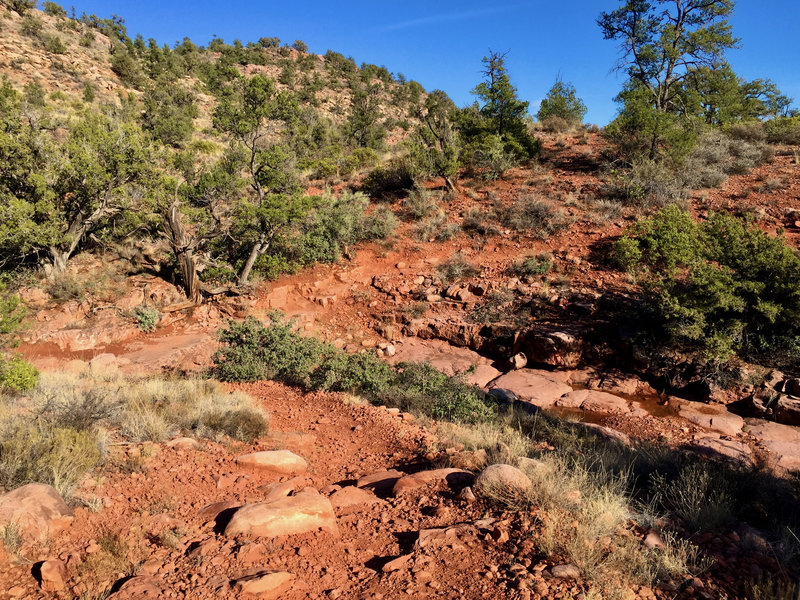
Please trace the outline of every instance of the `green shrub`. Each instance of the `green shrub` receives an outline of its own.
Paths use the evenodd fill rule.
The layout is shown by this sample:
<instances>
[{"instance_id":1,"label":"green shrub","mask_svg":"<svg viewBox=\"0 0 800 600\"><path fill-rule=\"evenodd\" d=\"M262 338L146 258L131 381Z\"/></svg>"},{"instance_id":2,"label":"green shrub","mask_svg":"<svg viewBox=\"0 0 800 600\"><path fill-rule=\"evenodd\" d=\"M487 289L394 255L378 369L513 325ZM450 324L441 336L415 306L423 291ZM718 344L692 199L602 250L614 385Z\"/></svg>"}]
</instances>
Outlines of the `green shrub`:
<instances>
[{"instance_id":1,"label":"green shrub","mask_svg":"<svg viewBox=\"0 0 800 600\"><path fill-rule=\"evenodd\" d=\"M462 228L465 232L473 233L483 237L488 237L500 234L497 224L493 222L496 218L496 214L485 209L476 207L467 210L463 215Z\"/></svg>"},{"instance_id":2,"label":"green shrub","mask_svg":"<svg viewBox=\"0 0 800 600\"><path fill-rule=\"evenodd\" d=\"M511 274L520 277L534 277L544 275L550 272L553 266L552 257L549 253L542 253L537 256L530 256L514 264L509 270Z\"/></svg>"},{"instance_id":3,"label":"green shrub","mask_svg":"<svg viewBox=\"0 0 800 600\"><path fill-rule=\"evenodd\" d=\"M47 35L43 40L45 51L55 54L64 54L67 48L62 40L58 36L52 35Z\"/></svg>"},{"instance_id":4,"label":"green shrub","mask_svg":"<svg viewBox=\"0 0 800 600\"><path fill-rule=\"evenodd\" d=\"M43 25L41 20L31 15L27 15L23 17L20 29L22 34L32 37L38 37L42 31Z\"/></svg>"},{"instance_id":5,"label":"green shrub","mask_svg":"<svg viewBox=\"0 0 800 600\"><path fill-rule=\"evenodd\" d=\"M460 380L446 376L429 365L405 364L393 368L371 353L347 354L315 339L301 336L292 330L292 324L285 322L280 314L272 313L272 322L266 326L250 316L241 323L231 322L218 334L222 345L213 358L215 364L214 371L221 379L238 381L270 378L311 389L319 389L359 394L376 403L399 407L405 410L417 410L435 418L470 421L488 418L492 413L483 393Z\"/></svg>"},{"instance_id":6,"label":"green shrub","mask_svg":"<svg viewBox=\"0 0 800 600\"><path fill-rule=\"evenodd\" d=\"M405 411L416 411L437 419L462 422L475 422L489 418L492 413L483 393L473 386L468 385L458 378L449 376L437 370L428 363L400 363L397 367L397 375L383 397L383 402L388 405L397 407Z\"/></svg>"},{"instance_id":7,"label":"green shrub","mask_svg":"<svg viewBox=\"0 0 800 600\"><path fill-rule=\"evenodd\" d=\"M474 169L477 169L483 179L491 181L499 179L511 168L516 164L517 160L512 152L508 151L501 135L484 134L466 148L467 165Z\"/></svg>"},{"instance_id":8,"label":"green shrub","mask_svg":"<svg viewBox=\"0 0 800 600\"><path fill-rule=\"evenodd\" d=\"M60 273L49 280L46 289L49 295L57 302L78 301L82 301L85 296L85 286L74 276L68 273Z\"/></svg>"},{"instance_id":9,"label":"green shrub","mask_svg":"<svg viewBox=\"0 0 800 600\"><path fill-rule=\"evenodd\" d=\"M380 206L368 214L364 215L360 227L360 233L359 237L364 240L377 240L389 238L396 230L398 223L397 219L393 211L388 206Z\"/></svg>"},{"instance_id":10,"label":"green shrub","mask_svg":"<svg viewBox=\"0 0 800 600\"><path fill-rule=\"evenodd\" d=\"M779 144L800 145L800 116L791 116L793 117L775 119L768 121L763 125L766 132L767 140L771 143Z\"/></svg>"},{"instance_id":11,"label":"green shrub","mask_svg":"<svg viewBox=\"0 0 800 600\"><path fill-rule=\"evenodd\" d=\"M376 168L367 175L362 185L362 190L372 198L376 198L382 200L391 200L403 194L414 186L414 178L409 165L404 161L394 161L385 166Z\"/></svg>"},{"instance_id":12,"label":"green shrub","mask_svg":"<svg viewBox=\"0 0 800 600\"><path fill-rule=\"evenodd\" d=\"M417 240L421 242L436 241L445 241L451 239L459 230L459 225L450 222L446 213L440 209L438 211L415 225L412 230L412 236Z\"/></svg>"},{"instance_id":13,"label":"green shrub","mask_svg":"<svg viewBox=\"0 0 800 600\"><path fill-rule=\"evenodd\" d=\"M708 220L698 225L689 214L671 205L639 222L615 245L614 258L618 265L640 272L647 298L673 344L698 349L711 358L725 359L736 352L748 358L791 362L800 356L800 290L796 284L800 279L800 255L786 243L782 236L772 237L746 221L729 214L711 214Z\"/></svg>"},{"instance_id":14,"label":"green shrub","mask_svg":"<svg viewBox=\"0 0 800 600\"><path fill-rule=\"evenodd\" d=\"M54 2L50 1L45 1L42 6L43 12L48 15L58 17L67 17L67 11L60 5Z\"/></svg>"},{"instance_id":15,"label":"green shrub","mask_svg":"<svg viewBox=\"0 0 800 600\"><path fill-rule=\"evenodd\" d=\"M439 204L437 195L429 190L421 186L415 186L409 193L407 198L403 203L403 211L406 217L413 220L418 220L429 216L435 213L439 210Z\"/></svg>"},{"instance_id":16,"label":"green shrub","mask_svg":"<svg viewBox=\"0 0 800 600\"><path fill-rule=\"evenodd\" d=\"M4 358L0 354L0 390L6 390L16 392L22 392L33 389L37 385L39 377L39 372L37 368L23 359L21 356L13 356L9 358Z\"/></svg>"},{"instance_id":17,"label":"green shrub","mask_svg":"<svg viewBox=\"0 0 800 600\"><path fill-rule=\"evenodd\" d=\"M153 307L145 305L139 305L132 312L138 328L145 333L151 333L156 330L157 325L160 319L160 314L158 310Z\"/></svg>"},{"instance_id":18,"label":"green shrub","mask_svg":"<svg viewBox=\"0 0 800 600\"><path fill-rule=\"evenodd\" d=\"M673 169L663 162L652 161L643 159L636 159L629 170L623 172L611 171L612 180L605 190L607 195L620 200L625 204L645 209L662 207L670 204L684 202L687 196L687 191L683 180Z\"/></svg>"}]
</instances>

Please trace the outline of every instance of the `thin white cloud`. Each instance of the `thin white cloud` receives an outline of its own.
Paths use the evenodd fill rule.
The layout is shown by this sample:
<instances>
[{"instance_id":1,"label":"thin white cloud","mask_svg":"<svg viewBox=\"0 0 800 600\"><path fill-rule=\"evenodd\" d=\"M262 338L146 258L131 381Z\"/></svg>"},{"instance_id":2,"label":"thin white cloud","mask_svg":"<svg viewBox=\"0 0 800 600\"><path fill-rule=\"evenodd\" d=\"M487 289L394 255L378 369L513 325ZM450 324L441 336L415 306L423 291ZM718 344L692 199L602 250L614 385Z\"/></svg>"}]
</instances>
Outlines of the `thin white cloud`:
<instances>
[{"instance_id":1,"label":"thin white cloud","mask_svg":"<svg viewBox=\"0 0 800 600\"><path fill-rule=\"evenodd\" d=\"M449 13L445 14L433 15L391 24L380 28L379 31L391 31L451 22L473 19L505 12L521 6L518 4L513 4L486 9L482 9Z\"/></svg>"}]
</instances>

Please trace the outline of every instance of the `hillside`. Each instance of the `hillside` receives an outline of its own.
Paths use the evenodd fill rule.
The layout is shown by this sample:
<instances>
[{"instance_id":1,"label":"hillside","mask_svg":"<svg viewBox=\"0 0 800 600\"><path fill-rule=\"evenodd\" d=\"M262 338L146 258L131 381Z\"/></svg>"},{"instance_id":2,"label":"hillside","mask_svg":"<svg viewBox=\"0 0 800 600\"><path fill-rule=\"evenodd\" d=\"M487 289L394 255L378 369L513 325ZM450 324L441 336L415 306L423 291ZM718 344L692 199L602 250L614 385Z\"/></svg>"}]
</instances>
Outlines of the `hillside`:
<instances>
[{"instance_id":1,"label":"hillside","mask_svg":"<svg viewBox=\"0 0 800 600\"><path fill-rule=\"evenodd\" d=\"M682 156L632 157L619 120L602 131L553 114L534 121L510 84L500 54L484 59L517 119L497 129L490 100L465 108L371 64L360 67L334 52L318 57L272 39L160 49L127 34L119 20L72 19L50 6L47 12L0 9L0 105L3 109L0 250L0 598L436 598L594 599L796 598L800 453L800 364L795 346L800 302L800 164L796 116L699 126Z\"/></svg>"}]
</instances>

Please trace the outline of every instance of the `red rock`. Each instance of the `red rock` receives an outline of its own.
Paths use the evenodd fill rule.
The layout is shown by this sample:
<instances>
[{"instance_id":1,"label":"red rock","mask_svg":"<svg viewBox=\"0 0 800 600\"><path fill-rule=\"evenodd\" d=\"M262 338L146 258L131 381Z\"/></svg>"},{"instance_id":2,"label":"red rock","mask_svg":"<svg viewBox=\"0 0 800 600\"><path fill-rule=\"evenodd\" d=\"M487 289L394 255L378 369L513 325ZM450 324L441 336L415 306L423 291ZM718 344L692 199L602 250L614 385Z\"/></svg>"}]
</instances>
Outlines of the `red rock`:
<instances>
[{"instance_id":1,"label":"red rock","mask_svg":"<svg viewBox=\"0 0 800 600\"><path fill-rule=\"evenodd\" d=\"M292 475L305 473L307 469L307 462L301 457L287 450L275 450L271 451L262 451L237 457L235 460L238 465L251 468L267 470L278 473Z\"/></svg>"},{"instance_id":2,"label":"red rock","mask_svg":"<svg viewBox=\"0 0 800 600\"><path fill-rule=\"evenodd\" d=\"M13 522L19 527L24 536L32 540L55 535L70 525L74 518L73 513L55 489L48 485L37 483L30 483L0 496L0 526Z\"/></svg>"},{"instance_id":3,"label":"red rock","mask_svg":"<svg viewBox=\"0 0 800 600\"><path fill-rule=\"evenodd\" d=\"M405 474L396 470L382 470L359 478L356 484L358 488L364 488L369 489L378 494L384 494L389 492L397 481Z\"/></svg>"},{"instance_id":4,"label":"red rock","mask_svg":"<svg viewBox=\"0 0 800 600\"><path fill-rule=\"evenodd\" d=\"M386 573L394 572L405 568L409 561L413 556L413 554L406 554L398 557L388 562L382 567L382 571Z\"/></svg>"},{"instance_id":5,"label":"red rock","mask_svg":"<svg viewBox=\"0 0 800 600\"><path fill-rule=\"evenodd\" d=\"M128 580L120 587L118 591L109 597L114 600L159 600L167 596L169 590L162 581L154 577L148 576L137 576Z\"/></svg>"},{"instance_id":6,"label":"red rock","mask_svg":"<svg viewBox=\"0 0 800 600\"><path fill-rule=\"evenodd\" d=\"M233 586L237 593L251 594L263 599L277 599L282 594L290 588L295 576L291 573L283 571L262 571L257 573L240 578L235 581Z\"/></svg>"},{"instance_id":7,"label":"red rock","mask_svg":"<svg viewBox=\"0 0 800 600\"><path fill-rule=\"evenodd\" d=\"M474 476L469 472L461 469L449 468L424 471L403 477L396 482L392 489L393 496L398 496L409 491L431 484L446 481L450 487L457 488L472 483Z\"/></svg>"},{"instance_id":8,"label":"red rock","mask_svg":"<svg viewBox=\"0 0 800 600\"><path fill-rule=\"evenodd\" d=\"M338 528L332 506L329 500L313 490L306 490L296 495L268 502L245 505L234 513L225 530L226 536L251 535L270 538L285 535L292 535L323 530L338 535Z\"/></svg>"},{"instance_id":9,"label":"red rock","mask_svg":"<svg viewBox=\"0 0 800 600\"><path fill-rule=\"evenodd\" d=\"M474 487L476 492L480 495L492 497L496 495L504 495L509 494L513 495L525 493L531 489L532 483L529 477L519 469L510 465L504 464L495 464L488 467L476 478Z\"/></svg>"},{"instance_id":10,"label":"red rock","mask_svg":"<svg viewBox=\"0 0 800 600\"><path fill-rule=\"evenodd\" d=\"M548 372L529 369L520 369L509 373L494 380L489 386L493 389L507 389L514 393L521 401L530 403L540 408L551 408L558 399L572 391L571 387L558 379Z\"/></svg>"},{"instance_id":11,"label":"red rock","mask_svg":"<svg viewBox=\"0 0 800 600\"><path fill-rule=\"evenodd\" d=\"M46 560L38 565L39 582L42 589L49 592L56 592L62 590L66 586L67 572L65 564L60 560Z\"/></svg>"},{"instance_id":12,"label":"red rock","mask_svg":"<svg viewBox=\"0 0 800 600\"><path fill-rule=\"evenodd\" d=\"M333 493L330 497L330 501L334 509L341 514L352 512L357 506L367 506L384 502L376 497L374 493L366 489L353 486L347 486Z\"/></svg>"}]
</instances>

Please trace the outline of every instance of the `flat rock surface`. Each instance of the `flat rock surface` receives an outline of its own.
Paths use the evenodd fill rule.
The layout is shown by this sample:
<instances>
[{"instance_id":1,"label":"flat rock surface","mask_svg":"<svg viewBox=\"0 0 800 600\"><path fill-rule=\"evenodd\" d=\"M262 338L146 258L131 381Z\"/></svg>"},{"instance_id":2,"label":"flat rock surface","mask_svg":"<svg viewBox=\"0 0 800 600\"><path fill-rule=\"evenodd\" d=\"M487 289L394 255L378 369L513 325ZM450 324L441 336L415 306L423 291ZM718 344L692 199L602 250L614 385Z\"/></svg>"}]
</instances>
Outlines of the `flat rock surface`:
<instances>
[{"instance_id":1,"label":"flat rock surface","mask_svg":"<svg viewBox=\"0 0 800 600\"><path fill-rule=\"evenodd\" d=\"M240 456L236 458L236 463L243 467L269 470L277 473L293 475L305 473L308 465L305 459L287 450L273 450L271 451L262 451Z\"/></svg>"},{"instance_id":2,"label":"flat rock surface","mask_svg":"<svg viewBox=\"0 0 800 600\"><path fill-rule=\"evenodd\" d=\"M724 406L710 405L697 402L681 402L679 410L679 415L694 424L705 429L718 432L725 435L734 436L741 432L745 420L741 417L728 411Z\"/></svg>"},{"instance_id":3,"label":"flat rock surface","mask_svg":"<svg viewBox=\"0 0 800 600\"><path fill-rule=\"evenodd\" d=\"M267 502L246 505L235 512L225 528L225 534L229 536L248 535L270 538L286 535L294 535L324 530L338 535L336 519L330 500L311 490L305 490L299 494Z\"/></svg>"},{"instance_id":4,"label":"flat rock surface","mask_svg":"<svg viewBox=\"0 0 800 600\"><path fill-rule=\"evenodd\" d=\"M521 401L530 403L540 408L549 408L554 406L559 398L573 391L571 387L548 372L530 369L520 369L506 374L492 381L489 388L500 388L512 391Z\"/></svg>"}]
</instances>

